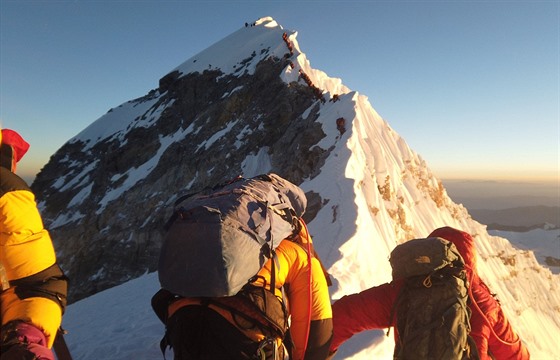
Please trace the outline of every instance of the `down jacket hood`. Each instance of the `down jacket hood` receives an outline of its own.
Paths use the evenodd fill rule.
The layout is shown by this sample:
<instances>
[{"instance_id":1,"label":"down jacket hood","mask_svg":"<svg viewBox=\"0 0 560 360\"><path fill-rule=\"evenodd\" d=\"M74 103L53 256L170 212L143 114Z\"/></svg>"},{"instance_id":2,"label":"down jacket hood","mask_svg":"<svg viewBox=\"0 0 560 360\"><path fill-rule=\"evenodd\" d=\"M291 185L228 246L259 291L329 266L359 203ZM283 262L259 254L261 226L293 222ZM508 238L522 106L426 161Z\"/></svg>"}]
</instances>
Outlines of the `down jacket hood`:
<instances>
[{"instance_id":1,"label":"down jacket hood","mask_svg":"<svg viewBox=\"0 0 560 360\"><path fill-rule=\"evenodd\" d=\"M439 237L447 240L453 243L457 248L463 258L465 262L465 267L471 270L472 273L476 273L476 262L477 262L475 245L474 240L471 235L463 231L458 230L451 227L444 227L434 230L428 237Z\"/></svg>"},{"instance_id":2,"label":"down jacket hood","mask_svg":"<svg viewBox=\"0 0 560 360\"><path fill-rule=\"evenodd\" d=\"M20 134L13 130L9 129L2 129L0 132L0 145L3 144L9 145L13 148L14 152L13 156L16 162L19 162L27 152L30 146L22 137Z\"/></svg>"}]
</instances>

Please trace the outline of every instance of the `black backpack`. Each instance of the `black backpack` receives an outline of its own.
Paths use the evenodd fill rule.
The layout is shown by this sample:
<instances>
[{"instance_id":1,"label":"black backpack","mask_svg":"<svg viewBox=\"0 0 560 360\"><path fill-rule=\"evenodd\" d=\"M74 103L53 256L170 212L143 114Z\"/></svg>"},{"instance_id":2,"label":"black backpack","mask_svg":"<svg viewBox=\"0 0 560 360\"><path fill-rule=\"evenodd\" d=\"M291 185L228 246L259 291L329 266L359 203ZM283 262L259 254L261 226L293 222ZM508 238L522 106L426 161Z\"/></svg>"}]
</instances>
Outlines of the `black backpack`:
<instances>
[{"instance_id":1,"label":"black backpack","mask_svg":"<svg viewBox=\"0 0 560 360\"><path fill-rule=\"evenodd\" d=\"M166 327L166 331L160 343L160 348L165 359L165 353L168 346L173 348L175 359L208 359L213 358L224 359L247 360L262 359L273 360L284 359L291 345L291 340L286 336L288 328L288 314L284 302L269 291L263 288L247 284L235 296L212 298L199 298L199 306L187 306L176 311L171 319L166 316L169 305L181 298L164 289L159 290L152 298L151 302L153 310ZM208 323L219 329L218 333L209 334L202 331ZM262 335L264 339L260 341L251 340L249 333ZM233 322L225 319L223 313L228 313ZM218 308L223 315L217 314ZM196 351L204 351L203 354Z\"/></svg>"},{"instance_id":2,"label":"black backpack","mask_svg":"<svg viewBox=\"0 0 560 360\"><path fill-rule=\"evenodd\" d=\"M396 316L397 335L394 359L435 360L451 360L478 359L478 354L474 342L470 336L470 318L471 312L468 306L468 283L463 259L453 243L441 238L413 239L396 247L391 253L390 257L393 279L404 279L402 287L392 311L392 316Z\"/></svg>"},{"instance_id":3,"label":"black backpack","mask_svg":"<svg viewBox=\"0 0 560 360\"><path fill-rule=\"evenodd\" d=\"M168 329L160 345L163 352L176 335L181 337L186 348L197 348L198 344L185 344L200 334L189 333L196 322L209 320L219 324L225 320L204 308L212 307L221 309L230 315L238 329L255 330L264 335L267 342L253 343L231 331L229 322L223 323L224 333L220 341L232 344L227 349L239 358L251 358L257 352L266 358L280 358L285 351L283 344L289 345L289 340L284 340L288 325L288 315L283 301L274 294L274 260L272 267L271 291L252 285L256 274L268 258L274 258L274 251L283 239L296 235L300 229L300 218L304 213L307 203L303 190L277 175L272 173L249 178L237 178L210 190L180 198L175 203L175 212L166 226L166 233L160 254L158 273L162 289L152 299L152 308ZM184 321L191 324L190 328L175 324L168 324L167 311L169 304L181 297L188 298L202 298L201 307L184 314ZM197 341L216 341L202 336ZM196 310L206 315L195 315Z\"/></svg>"}]
</instances>

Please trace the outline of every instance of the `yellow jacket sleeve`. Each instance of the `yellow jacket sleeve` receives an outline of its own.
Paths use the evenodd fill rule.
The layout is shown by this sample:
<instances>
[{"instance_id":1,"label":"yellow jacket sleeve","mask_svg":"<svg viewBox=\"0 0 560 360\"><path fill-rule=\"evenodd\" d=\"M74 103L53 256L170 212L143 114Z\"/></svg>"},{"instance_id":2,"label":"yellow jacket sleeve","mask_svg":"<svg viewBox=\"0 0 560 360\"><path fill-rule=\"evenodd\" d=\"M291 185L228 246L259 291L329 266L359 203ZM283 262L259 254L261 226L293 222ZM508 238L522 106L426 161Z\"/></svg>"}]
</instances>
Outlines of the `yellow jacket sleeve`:
<instances>
[{"instance_id":1,"label":"yellow jacket sleeve","mask_svg":"<svg viewBox=\"0 0 560 360\"><path fill-rule=\"evenodd\" d=\"M9 191L0 198L0 261L5 268L8 280L15 280L35 274L47 268L56 262L55 251L49 234L43 227L43 223L36 205L33 192L24 190Z\"/></svg>"},{"instance_id":2,"label":"yellow jacket sleeve","mask_svg":"<svg viewBox=\"0 0 560 360\"><path fill-rule=\"evenodd\" d=\"M2 326L14 320L20 320L31 323L41 330L45 334L47 341L47 347L51 348L54 342L57 331L60 326L62 319L62 312L60 306L53 301L42 297L34 297L21 299L16 295L14 287L0 293L1 314Z\"/></svg>"},{"instance_id":3,"label":"yellow jacket sleeve","mask_svg":"<svg viewBox=\"0 0 560 360\"><path fill-rule=\"evenodd\" d=\"M48 231L44 229L42 220L37 207L34 196L23 180L16 175L0 167L1 174L0 201L0 262L3 267L8 281L12 282L38 274L52 266L56 263L56 257L53 245ZM17 285L5 290L0 294L1 321L3 325L13 320L22 320L31 323L41 329L47 337L48 347L52 346L56 332L61 322L62 310L59 304L47 298L34 296L25 298L18 297Z\"/></svg>"}]
</instances>

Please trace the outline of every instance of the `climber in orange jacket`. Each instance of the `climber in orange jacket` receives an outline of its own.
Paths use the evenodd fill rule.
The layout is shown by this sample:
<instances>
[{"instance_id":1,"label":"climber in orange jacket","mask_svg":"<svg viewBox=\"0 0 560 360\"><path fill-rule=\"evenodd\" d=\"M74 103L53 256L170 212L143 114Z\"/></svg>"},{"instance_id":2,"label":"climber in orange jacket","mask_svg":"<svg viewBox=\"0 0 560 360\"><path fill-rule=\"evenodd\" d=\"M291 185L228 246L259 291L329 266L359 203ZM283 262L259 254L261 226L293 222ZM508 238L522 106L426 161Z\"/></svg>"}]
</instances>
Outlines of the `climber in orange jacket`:
<instances>
[{"instance_id":1,"label":"climber in orange jacket","mask_svg":"<svg viewBox=\"0 0 560 360\"><path fill-rule=\"evenodd\" d=\"M311 239L304 224L296 239L283 239L276 249L276 261L269 259L253 279L251 286L269 294L273 282L276 297L266 298L270 305L285 296L285 303L291 320L287 338L282 346L279 340L275 340L279 355L275 359L285 359L281 356L286 348L290 360L322 360L327 357L332 336L332 313L326 275L320 262L312 250ZM258 325L263 319L242 300L238 296L214 298L184 298L176 297L168 301L167 314L157 314L166 324L168 330L166 337L173 350L176 360L217 358L222 359L253 359L260 346L265 345L265 336ZM271 350L265 347L261 354L262 358L271 359ZM157 301L157 293L152 302Z\"/></svg>"},{"instance_id":2,"label":"climber in orange jacket","mask_svg":"<svg viewBox=\"0 0 560 360\"><path fill-rule=\"evenodd\" d=\"M526 360L530 358L529 351L511 326L499 303L479 276L476 267L477 257L473 239L468 233L449 227L442 227L433 231L428 237L439 237L454 243L465 262L465 267L470 285L469 291L471 314L471 335L475 343L481 360L499 359ZM331 345L331 354L335 352L341 344L354 335L365 330L380 329L396 326L396 319L391 316L392 309L399 293L403 281L394 281L361 292L343 297L333 304L333 313L334 333Z\"/></svg>"},{"instance_id":3,"label":"climber in orange jacket","mask_svg":"<svg viewBox=\"0 0 560 360\"><path fill-rule=\"evenodd\" d=\"M57 263L54 248L48 232L44 228L33 194L27 184L14 173L18 162L28 150L29 145L17 132L3 128L0 132L0 272L2 287L0 298L0 315L1 319L0 340L0 359L55 359L51 349L60 324L66 302L67 284L66 278Z\"/></svg>"}]
</instances>

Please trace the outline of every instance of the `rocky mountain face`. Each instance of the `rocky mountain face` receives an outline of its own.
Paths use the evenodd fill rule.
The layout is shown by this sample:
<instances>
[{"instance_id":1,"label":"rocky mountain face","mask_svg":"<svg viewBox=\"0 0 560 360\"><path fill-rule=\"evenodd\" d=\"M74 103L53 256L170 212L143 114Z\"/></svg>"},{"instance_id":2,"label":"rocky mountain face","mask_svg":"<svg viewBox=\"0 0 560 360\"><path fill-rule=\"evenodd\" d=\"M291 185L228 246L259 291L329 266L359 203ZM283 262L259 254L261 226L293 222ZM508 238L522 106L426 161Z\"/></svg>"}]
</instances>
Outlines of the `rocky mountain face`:
<instances>
[{"instance_id":1,"label":"rocky mountain face","mask_svg":"<svg viewBox=\"0 0 560 360\"><path fill-rule=\"evenodd\" d=\"M129 121L130 127L116 136L91 144L78 141L67 143L54 155L38 175L32 187L41 203L43 216L52 233L61 265L72 281L70 294L73 301L156 269L163 226L170 214L174 200L178 195L203 189L244 173L242 166L246 157L265 148L269 154L270 170L296 183L318 172L329 150L313 146L325 135L316 120L319 107L311 89L305 84L286 84L280 78L280 73L288 64L288 59L271 57L257 64L255 74L242 76L225 75L217 69L180 77L176 71L161 79L159 88L140 98L126 103L128 108L150 103L148 108L133 118L119 117L114 121ZM133 171L152 159L161 151L162 139L172 137L184 134L181 139L172 143L162 152L150 173L113 200L107 202L107 194L131 179ZM135 126L137 122L153 117L156 111L158 117L147 125ZM61 214L73 214L62 221ZM209 143L215 134L223 134ZM306 118L301 115L310 108Z\"/></svg>"},{"instance_id":2,"label":"rocky mountain face","mask_svg":"<svg viewBox=\"0 0 560 360\"><path fill-rule=\"evenodd\" d=\"M217 70L181 76L175 71L161 79L159 88L127 104L132 107L148 102L152 105L133 119L120 117L114 121L131 122L130 130L121 133L119 137L104 140L88 146L80 141L66 143L51 159L38 175L32 187L43 204L43 215L52 232L61 265L72 280L71 299L76 300L149 271L155 271L162 234L162 225L167 221L175 196L215 185L243 173L242 164L245 158L261 149L268 149L271 171L276 172L296 183L318 171L329 150L313 147L325 135L315 121L319 107L311 89L304 84L287 84L280 80L280 73L288 64L288 59L271 57L257 64L255 74L242 76L225 75ZM150 174L100 210L100 201L111 191L127 180L129 170L138 168L154 157L161 148L160 140L179 132L188 133L179 141L173 143L162 153ZM76 221L72 220L59 226L52 221L64 213L81 214ZM159 117L147 126L134 127L134 123L153 116L154 111L159 112ZM82 196L87 191L87 200L74 205L76 197ZM209 144L208 140L226 128L229 130ZM301 114L308 109L312 109L304 119ZM64 186L58 186L63 178Z\"/></svg>"}]
</instances>

